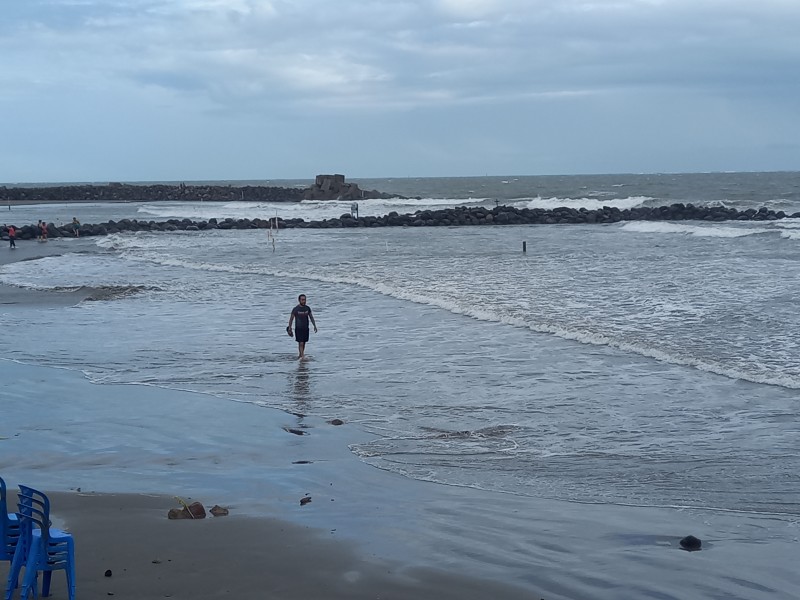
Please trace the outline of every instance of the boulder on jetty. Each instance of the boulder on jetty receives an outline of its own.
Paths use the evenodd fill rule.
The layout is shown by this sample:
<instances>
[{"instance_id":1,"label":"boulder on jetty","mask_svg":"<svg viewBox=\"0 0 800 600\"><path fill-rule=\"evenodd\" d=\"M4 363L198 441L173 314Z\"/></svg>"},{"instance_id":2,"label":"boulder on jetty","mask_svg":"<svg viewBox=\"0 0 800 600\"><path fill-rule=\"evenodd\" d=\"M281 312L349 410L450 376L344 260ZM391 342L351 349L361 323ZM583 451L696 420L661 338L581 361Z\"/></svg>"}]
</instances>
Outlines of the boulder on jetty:
<instances>
[{"instance_id":1,"label":"boulder on jetty","mask_svg":"<svg viewBox=\"0 0 800 600\"><path fill-rule=\"evenodd\" d=\"M399 196L384 193L374 190L361 190L357 184L345 182L345 176L341 174L337 174L329 175L324 174L316 176L314 185L306 189L303 195L303 199L308 200L348 200L371 199L382 199L395 198Z\"/></svg>"}]
</instances>

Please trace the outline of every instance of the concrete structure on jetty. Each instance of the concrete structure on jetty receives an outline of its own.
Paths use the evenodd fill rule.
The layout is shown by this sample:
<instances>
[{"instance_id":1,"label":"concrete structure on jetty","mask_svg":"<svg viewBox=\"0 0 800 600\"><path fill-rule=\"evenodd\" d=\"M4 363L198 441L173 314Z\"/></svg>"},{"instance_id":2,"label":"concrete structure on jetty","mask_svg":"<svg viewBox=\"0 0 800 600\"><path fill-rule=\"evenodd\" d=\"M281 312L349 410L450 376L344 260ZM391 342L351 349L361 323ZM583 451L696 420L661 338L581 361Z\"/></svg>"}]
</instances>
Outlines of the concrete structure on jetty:
<instances>
[{"instance_id":1,"label":"concrete structure on jetty","mask_svg":"<svg viewBox=\"0 0 800 600\"><path fill-rule=\"evenodd\" d=\"M443 226L612 223L623 221L669 221L694 220L710 222L729 221L771 221L789 217L800 218L800 211L789 215L764 208L741 210L719 207L700 207L681 203L652 208L637 208L621 210L614 207L606 207L596 210L561 208L551 209L519 209L502 205L491 209L479 207L460 207L436 210L423 210L401 215L394 211L382 217L369 216L356 218L347 213L338 218L313 221L299 219L277 220L280 229L303 228L332 228L410 226ZM172 231L179 230L196 231L212 229L249 229L270 228L270 221L262 219L230 219L199 221L171 219L166 221L142 221L126 219L91 225L86 223L80 226L80 236L103 235L125 231ZM39 235L35 225L12 224L17 226L17 239L24 240L34 239ZM47 225L49 237L68 237L73 235L71 223L57 228L53 223ZM4 225L0 230L0 236L7 240L7 230Z\"/></svg>"},{"instance_id":2,"label":"concrete structure on jetty","mask_svg":"<svg viewBox=\"0 0 800 600\"><path fill-rule=\"evenodd\" d=\"M307 200L348 200L371 199L386 199L400 196L387 194L374 190L361 190L356 183L345 183L345 176L340 174L332 175L317 175L314 185L304 191L303 198Z\"/></svg>"}]
</instances>

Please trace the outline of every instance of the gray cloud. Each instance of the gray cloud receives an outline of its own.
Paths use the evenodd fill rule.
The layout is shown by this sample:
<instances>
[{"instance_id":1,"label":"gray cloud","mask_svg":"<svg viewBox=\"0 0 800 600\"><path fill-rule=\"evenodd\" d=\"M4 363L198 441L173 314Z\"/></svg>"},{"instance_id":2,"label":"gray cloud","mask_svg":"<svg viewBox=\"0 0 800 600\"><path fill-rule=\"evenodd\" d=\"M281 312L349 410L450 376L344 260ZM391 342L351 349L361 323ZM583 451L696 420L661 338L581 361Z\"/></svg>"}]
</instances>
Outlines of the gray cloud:
<instances>
[{"instance_id":1,"label":"gray cloud","mask_svg":"<svg viewBox=\"0 0 800 600\"><path fill-rule=\"evenodd\" d=\"M800 30L800 2L772 0L753 3L736 0L629 0L588 2L579 0L410 0L403 1L325 0L7 0L0 32L0 106L26 117L24 102L57 108L61 98L82 97L87 104L116 102L121 112L130 104L143 120L156 121L175 110L210 132L221 125L212 121L259 123L281 135L302 130L305 123L335 122L334 129L355 131L360 118L411 148L421 143L401 140L411 121L428 124L417 133L433 158L423 164L453 168L457 161L450 161L462 128L476 128L475 121L488 125L476 152L496 172L524 172L525 138L547 134L562 160L547 159L556 170L598 170L601 162L583 149L596 147L589 132L574 132L570 127L587 113L614 123L629 141L630 170L641 170L642 123L672 127L661 134L668 140L693 107L724 106L701 131L687 132L676 144L722 133L726 127L747 134L746 121L753 111L777 111L777 119L797 119L798 110L788 98L796 97L800 47L795 32ZM759 120L764 129L764 148L782 169L790 134L798 129ZM363 155L355 145L341 154L356 171ZM654 170L669 170L680 150L674 145ZM754 156L744 148L729 169L742 169ZM505 117L517 121L521 140L505 128ZM625 148L620 146L617 171L625 168ZM559 125L560 133L540 124L544 118ZM363 175L392 174L392 165ZM576 150L585 166L571 166ZM608 127L596 122L595 132ZM498 155L510 166L503 170Z\"/></svg>"}]
</instances>

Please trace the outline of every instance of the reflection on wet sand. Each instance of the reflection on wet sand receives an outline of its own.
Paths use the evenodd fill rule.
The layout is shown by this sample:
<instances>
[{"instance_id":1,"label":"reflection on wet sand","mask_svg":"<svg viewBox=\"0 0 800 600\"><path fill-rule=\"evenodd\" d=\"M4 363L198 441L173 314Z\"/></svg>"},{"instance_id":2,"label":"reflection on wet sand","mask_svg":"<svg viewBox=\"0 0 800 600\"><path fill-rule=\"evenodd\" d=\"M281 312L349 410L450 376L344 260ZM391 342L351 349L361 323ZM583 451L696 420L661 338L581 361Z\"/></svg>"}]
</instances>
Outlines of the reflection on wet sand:
<instances>
[{"instance_id":1,"label":"reflection on wet sand","mask_svg":"<svg viewBox=\"0 0 800 600\"><path fill-rule=\"evenodd\" d=\"M310 402L310 374L307 361L300 360L294 373L291 379L291 388L290 393L298 411L303 413L307 411L309 400Z\"/></svg>"}]
</instances>

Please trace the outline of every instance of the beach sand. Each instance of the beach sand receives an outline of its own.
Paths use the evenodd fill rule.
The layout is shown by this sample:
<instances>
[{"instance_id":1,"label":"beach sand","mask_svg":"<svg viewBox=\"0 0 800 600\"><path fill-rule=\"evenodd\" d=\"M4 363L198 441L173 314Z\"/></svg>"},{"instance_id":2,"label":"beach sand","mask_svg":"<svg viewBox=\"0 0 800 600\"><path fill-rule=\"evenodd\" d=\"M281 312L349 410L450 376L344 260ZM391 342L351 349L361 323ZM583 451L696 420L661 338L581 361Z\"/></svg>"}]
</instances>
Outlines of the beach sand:
<instances>
[{"instance_id":1,"label":"beach sand","mask_svg":"<svg viewBox=\"0 0 800 600\"><path fill-rule=\"evenodd\" d=\"M272 519L235 516L211 517L201 520L167 520L167 510L178 505L174 498L144 495L85 494L73 493L50 493L55 524L72 532L76 542L77 597L89 599L108 597L138 599L174 598L197 599L203 598L360 599L396 599L443 598L464 599L495 598L532 598L529 593L501 584L424 569L402 570L398 564L363 560L350 544L324 538L322 532ZM53 598L66 598L66 582L63 572L55 572L51 590ZM8 569L6 562L0 568L0 577L5 581Z\"/></svg>"}]
</instances>

